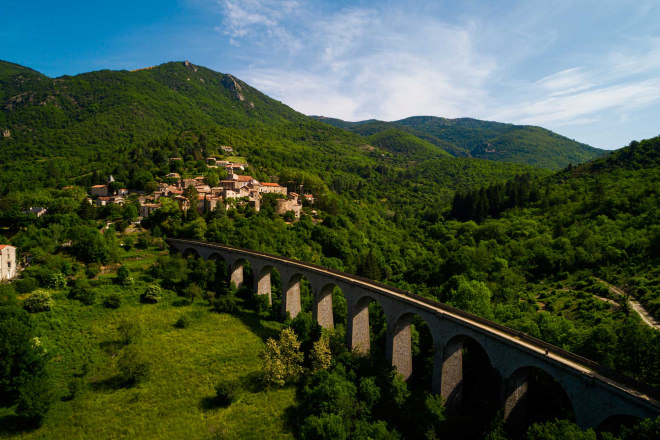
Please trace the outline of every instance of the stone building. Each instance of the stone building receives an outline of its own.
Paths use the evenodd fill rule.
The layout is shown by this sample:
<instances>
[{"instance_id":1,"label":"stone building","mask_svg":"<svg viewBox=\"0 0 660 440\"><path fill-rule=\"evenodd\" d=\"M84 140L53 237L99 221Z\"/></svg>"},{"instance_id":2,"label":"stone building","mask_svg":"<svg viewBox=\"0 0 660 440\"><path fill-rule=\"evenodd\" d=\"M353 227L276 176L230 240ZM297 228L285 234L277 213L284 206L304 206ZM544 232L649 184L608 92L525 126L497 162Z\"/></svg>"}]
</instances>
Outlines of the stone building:
<instances>
[{"instance_id":1,"label":"stone building","mask_svg":"<svg viewBox=\"0 0 660 440\"><path fill-rule=\"evenodd\" d=\"M265 182L267 183L261 183L261 188L260 186L259 191L262 193L274 193L281 194L286 196L287 194L287 188L279 185L280 184L274 183L269 183Z\"/></svg>"},{"instance_id":2,"label":"stone building","mask_svg":"<svg viewBox=\"0 0 660 440\"><path fill-rule=\"evenodd\" d=\"M0 246L0 281L5 280L10 280L17 276L16 247L4 244Z\"/></svg>"},{"instance_id":3,"label":"stone building","mask_svg":"<svg viewBox=\"0 0 660 440\"><path fill-rule=\"evenodd\" d=\"M92 196L98 196L107 197L108 195L108 186L106 185L95 185L91 187L91 192Z\"/></svg>"},{"instance_id":4,"label":"stone building","mask_svg":"<svg viewBox=\"0 0 660 440\"><path fill-rule=\"evenodd\" d=\"M149 217L151 214L153 212L161 207L160 204L150 203L144 203L140 205L139 211L139 215L144 218Z\"/></svg>"},{"instance_id":5,"label":"stone building","mask_svg":"<svg viewBox=\"0 0 660 440\"><path fill-rule=\"evenodd\" d=\"M280 215L284 215L287 211L293 211L296 219L300 218L302 206L297 199L277 199L276 214Z\"/></svg>"}]
</instances>

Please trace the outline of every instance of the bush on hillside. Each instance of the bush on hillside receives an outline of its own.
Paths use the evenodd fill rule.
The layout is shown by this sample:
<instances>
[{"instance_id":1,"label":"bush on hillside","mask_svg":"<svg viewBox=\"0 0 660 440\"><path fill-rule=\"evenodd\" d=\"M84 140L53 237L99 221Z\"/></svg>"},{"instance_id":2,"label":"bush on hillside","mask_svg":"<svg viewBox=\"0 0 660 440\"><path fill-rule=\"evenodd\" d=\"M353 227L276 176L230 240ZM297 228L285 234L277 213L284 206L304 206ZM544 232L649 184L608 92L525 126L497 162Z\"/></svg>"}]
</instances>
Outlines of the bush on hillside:
<instances>
[{"instance_id":1,"label":"bush on hillside","mask_svg":"<svg viewBox=\"0 0 660 440\"><path fill-rule=\"evenodd\" d=\"M237 398L240 390L237 384L233 382L227 381L223 381L219 383L215 386L216 395L214 401L215 404L220 407L226 407L232 404Z\"/></svg>"},{"instance_id":2,"label":"bush on hillside","mask_svg":"<svg viewBox=\"0 0 660 440\"><path fill-rule=\"evenodd\" d=\"M125 385L133 385L143 380L147 377L149 370L149 366L144 355L133 346L129 346L124 349L117 362L117 367L119 371L120 377Z\"/></svg>"},{"instance_id":3,"label":"bush on hillside","mask_svg":"<svg viewBox=\"0 0 660 440\"><path fill-rule=\"evenodd\" d=\"M38 287L38 283L36 279L31 277L27 277L22 279L17 280L14 282L16 291L21 294L29 293L34 291Z\"/></svg>"},{"instance_id":4,"label":"bush on hillside","mask_svg":"<svg viewBox=\"0 0 660 440\"><path fill-rule=\"evenodd\" d=\"M126 267L122 265L118 268L117 273L117 283L125 287L133 284L134 280L129 271Z\"/></svg>"},{"instance_id":5,"label":"bush on hillside","mask_svg":"<svg viewBox=\"0 0 660 440\"><path fill-rule=\"evenodd\" d=\"M52 308L53 302L50 293L44 290L39 289L35 291L29 297L25 299L24 304L24 308L28 311L32 313L48 311Z\"/></svg>"},{"instance_id":6,"label":"bush on hillside","mask_svg":"<svg viewBox=\"0 0 660 440\"><path fill-rule=\"evenodd\" d=\"M143 293L140 298L141 302L146 303L155 303L159 302L162 297L162 292L160 286L156 285L157 284L153 284L148 286Z\"/></svg>"},{"instance_id":7,"label":"bush on hillside","mask_svg":"<svg viewBox=\"0 0 660 440\"><path fill-rule=\"evenodd\" d=\"M122 299L121 295L115 292L113 292L104 297L103 302L103 306L107 308L116 309L120 307Z\"/></svg>"},{"instance_id":8,"label":"bush on hillside","mask_svg":"<svg viewBox=\"0 0 660 440\"><path fill-rule=\"evenodd\" d=\"M73 285L69 294L69 298L77 300L86 305L90 305L94 304L95 299L96 295L88 280L86 279L75 279Z\"/></svg>"}]
</instances>

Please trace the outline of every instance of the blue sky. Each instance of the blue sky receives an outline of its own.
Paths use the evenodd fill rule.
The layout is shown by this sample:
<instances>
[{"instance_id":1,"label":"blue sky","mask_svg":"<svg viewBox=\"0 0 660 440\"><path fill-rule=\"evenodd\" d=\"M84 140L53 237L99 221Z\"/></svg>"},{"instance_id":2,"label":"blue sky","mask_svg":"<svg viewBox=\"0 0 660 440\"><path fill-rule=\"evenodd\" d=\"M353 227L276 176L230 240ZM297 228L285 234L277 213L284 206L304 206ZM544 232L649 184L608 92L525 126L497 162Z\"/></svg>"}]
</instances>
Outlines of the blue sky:
<instances>
[{"instance_id":1,"label":"blue sky","mask_svg":"<svg viewBox=\"0 0 660 440\"><path fill-rule=\"evenodd\" d=\"M0 59L22 64L53 77L101 69L135 69L174 60L186 60L226 73L231 73L271 96L306 114L324 115L349 120L377 119L394 120L415 115L466 117L540 126L600 148L619 148L634 140L660 135L660 2L653 0L512 1L504 0L456 1L188 0L78 1L4 0L0 32Z\"/></svg>"}]
</instances>

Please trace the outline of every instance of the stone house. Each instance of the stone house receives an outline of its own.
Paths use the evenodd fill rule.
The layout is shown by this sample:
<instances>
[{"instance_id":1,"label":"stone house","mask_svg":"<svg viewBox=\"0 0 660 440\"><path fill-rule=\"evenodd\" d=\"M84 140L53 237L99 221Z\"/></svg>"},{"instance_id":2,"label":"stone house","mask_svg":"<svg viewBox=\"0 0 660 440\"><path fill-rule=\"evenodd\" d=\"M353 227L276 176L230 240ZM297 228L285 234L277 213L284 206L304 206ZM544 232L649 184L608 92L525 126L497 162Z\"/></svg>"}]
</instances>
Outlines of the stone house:
<instances>
[{"instance_id":1,"label":"stone house","mask_svg":"<svg viewBox=\"0 0 660 440\"><path fill-rule=\"evenodd\" d=\"M287 211L293 211L296 219L299 219L301 214L302 206L297 199L278 199L277 201L276 214L280 215L284 215Z\"/></svg>"},{"instance_id":2,"label":"stone house","mask_svg":"<svg viewBox=\"0 0 660 440\"><path fill-rule=\"evenodd\" d=\"M281 194L285 196L287 195L287 188L279 185L280 184L274 183L262 182L260 187L259 190L261 193L272 193Z\"/></svg>"},{"instance_id":3,"label":"stone house","mask_svg":"<svg viewBox=\"0 0 660 440\"><path fill-rule=\"evenodd\" d=\"M6 244L2 244L4 245L0 245L0 281L5 280L10 280L17 276L16 247Z\"/></svg>"},{"instance_id":4,"label":"stone house","mask_svg":"<svg viewBox=\"0 0 660 440\"><path fill-rule=\"evenodd\" d=\"M96 196L107 197L108 195L108 186L106 185L95 185L91 187L91 192L92 196Z\"/></svg>"},{"instance_id":5,"label":"stone house","mask_svg":"<svg viewBox=\"0 0 660 440\"><path fill-rule=\"evenodd\" d=\"M139 214L141 217L145 218L150 216L152 212L160 208L160 204L150 203L145 203L140 205Z\"/></svg>"},{"instance_id":6,"label":"stone house","mask_svg":"<svg viewBox=\"0 0 660 440\"><path fill-rule=\"evenodd\" d=\"M23 212L23 213L30 214L34 214L38 217L40 217L47 213L47 209L44 207L29 207L31 208Z\"/></svg>"},{"instance_id":7,"label":"stone house","mask_svg":"<svg viewBox=\"0 0 660 440\"><path fill-rule=\"evenodd\" d=\"M315 197L311 194L306 194L305 193L303 201L310 205L313 205L316 201Z\"/></svg>"}]
</instances>

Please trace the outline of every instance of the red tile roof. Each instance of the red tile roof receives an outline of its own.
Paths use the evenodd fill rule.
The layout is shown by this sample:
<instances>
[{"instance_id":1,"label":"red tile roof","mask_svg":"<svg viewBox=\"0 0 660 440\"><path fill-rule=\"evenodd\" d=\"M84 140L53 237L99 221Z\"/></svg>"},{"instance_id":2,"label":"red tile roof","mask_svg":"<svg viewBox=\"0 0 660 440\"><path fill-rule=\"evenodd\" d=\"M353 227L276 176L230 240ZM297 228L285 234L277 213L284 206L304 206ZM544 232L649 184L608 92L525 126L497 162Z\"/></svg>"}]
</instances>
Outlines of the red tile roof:
<instances>
[{"instance_id":1,"label":"red tile roof","mask_svg":"<svg viewBox=\"0 0 660 440\"><path fill-rule=\"evenodd\" d=\"M2 245L0 245L0 250L1 250L7 247L13 247L13 246L6 244Z\"/></svg>"},{"instance_id":2,"label":"red tile roof","mask_svg":"<svg viewBox=\"0 0 660 440\"><path fill-rule=\"evenodd\" d=\"M282 186L277 183L262 182L261 184L264 186L274 187L278 187L283 188Z\"/></svg>"}]
</instances>

